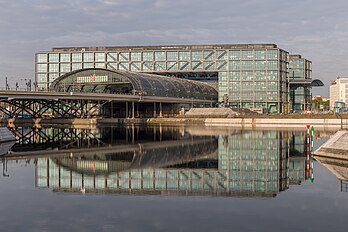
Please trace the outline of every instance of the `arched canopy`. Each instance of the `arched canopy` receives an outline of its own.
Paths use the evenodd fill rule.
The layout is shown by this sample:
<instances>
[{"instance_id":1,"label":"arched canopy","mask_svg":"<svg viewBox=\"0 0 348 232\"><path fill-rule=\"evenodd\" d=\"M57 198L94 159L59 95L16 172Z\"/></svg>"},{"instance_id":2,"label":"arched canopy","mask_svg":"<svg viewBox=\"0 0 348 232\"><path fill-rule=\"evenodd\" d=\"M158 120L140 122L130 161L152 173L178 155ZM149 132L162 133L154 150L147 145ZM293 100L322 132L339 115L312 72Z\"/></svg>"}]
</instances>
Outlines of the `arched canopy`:
<instances>
[{"instance_id":1,"label":"arched canopy","mask_svg":"<svg viewBox=\"0 0 348 232\"><path fill-rule=\"evenodd\" d=\"M318 79L314 79L313 81L312 79L311 86L317 87L318 86L324 86L323 82L322 81Z\"/></svg>"},{"instance_id":2,"label":"arched canopy","mask_svg":"<svg viewBox=\"0 0 348 232\"><path fill-rule=\"evenodd\" d=\"M148 96L168 97L213 100L217 100L218 96L217 92L213 87L206 83L173 77L156 75L152 74L140 73L102 69L94 68L89 69L82 69L70 72L63 75L56 79L52 84L50 90L58 92L85 92L98 93L121 94L130 94Z\"/></svg>"}]
</instances>

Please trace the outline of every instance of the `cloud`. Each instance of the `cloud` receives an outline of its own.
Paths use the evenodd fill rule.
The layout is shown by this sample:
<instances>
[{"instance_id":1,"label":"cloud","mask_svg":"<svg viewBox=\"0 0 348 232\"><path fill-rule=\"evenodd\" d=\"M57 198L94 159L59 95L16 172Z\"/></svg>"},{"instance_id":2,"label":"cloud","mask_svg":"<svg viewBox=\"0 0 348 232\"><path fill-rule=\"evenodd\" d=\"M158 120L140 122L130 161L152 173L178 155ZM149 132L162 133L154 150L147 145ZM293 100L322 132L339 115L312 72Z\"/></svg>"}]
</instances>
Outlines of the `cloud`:
<instances>
[{"instance_id":1,"label":"cloud","mask_svg":"<svg viewBox=\"0 0 348 232\"><path fill-rule=\"evenodd\" d=\"M348 54L346 39L348 24L348 16L345 12L348 6L348 2L342 1L312 0L299 0L289 1L267 0L263 1L253 0L218 0L214 1L186 0L171 1L167 0L63 0L59 1L51 0L18 0L14 1L0 1L0 28L1 32L0 43L0 67L9 66L18 66L16 72L11 68L1 69L7 71L2 75L16 75L21 72L25 75L33 76L34 62L34 52L61 46L131 45L227 43L275 43L281 48L294 53L300 53L307 58L313 61L313 74L328 84L329 80L339 76L348 75L346 58Z\"/></svg>"}]
</instances>

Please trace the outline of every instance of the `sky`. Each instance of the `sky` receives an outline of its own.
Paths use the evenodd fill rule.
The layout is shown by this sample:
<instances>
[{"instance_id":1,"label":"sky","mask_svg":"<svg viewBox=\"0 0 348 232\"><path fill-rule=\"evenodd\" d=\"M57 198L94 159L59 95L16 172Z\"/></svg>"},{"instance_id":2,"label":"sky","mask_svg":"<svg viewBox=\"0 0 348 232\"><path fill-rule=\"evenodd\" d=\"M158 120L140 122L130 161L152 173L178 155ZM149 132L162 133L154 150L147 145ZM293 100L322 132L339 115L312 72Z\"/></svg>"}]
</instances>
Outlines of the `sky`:
<instances>
[{"instance_id":1,"label":"sky","mask_svg":"<svg viewBox=\"0 0 348 232\"><path fill-rule=\"evenodd\" d=\"M313 88L313 95L320 95L329 96L329 81L348 75L348 2L344 0L293 0L289 1L275 0L216 0L212 1L196 0L61 0L0 0L0 87L5 86L5 77L8 77L11 83L18 82L24 86L24 79L34 79L34 52L50 50L54 47L73 46L104 46L137 45L195 44L274 43L280 48L294 54L300 54L313 62L313 78L324 81L325 87Z\"/></svg>"}]
</instances>

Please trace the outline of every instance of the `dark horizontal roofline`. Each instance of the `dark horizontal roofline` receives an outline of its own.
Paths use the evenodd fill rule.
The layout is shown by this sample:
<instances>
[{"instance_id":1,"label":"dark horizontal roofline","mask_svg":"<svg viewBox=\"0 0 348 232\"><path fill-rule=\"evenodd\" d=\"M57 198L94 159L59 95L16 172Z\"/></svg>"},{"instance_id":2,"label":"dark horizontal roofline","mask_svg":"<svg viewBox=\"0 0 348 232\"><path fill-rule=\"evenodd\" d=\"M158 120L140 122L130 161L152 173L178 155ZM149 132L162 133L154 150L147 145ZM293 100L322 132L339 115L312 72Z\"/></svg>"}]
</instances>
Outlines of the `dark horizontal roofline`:
<instances>
[{"instance_id":1,"label":"dark horizontal roofline","mask_svg":"<svg viewBox=\"0 0 348 232\"><path fill-rule=\"evenodd\" d=\"M208 49L251 49L249 48L256 49L272 49L277 48L277 44L223 44L201 45L166 45L144 46L97 46L75 47L60 47L52 48L53 52L76 51L135 51L140 50L138 51L149 50L185 50Z\"/></svg>"}]
</instances>

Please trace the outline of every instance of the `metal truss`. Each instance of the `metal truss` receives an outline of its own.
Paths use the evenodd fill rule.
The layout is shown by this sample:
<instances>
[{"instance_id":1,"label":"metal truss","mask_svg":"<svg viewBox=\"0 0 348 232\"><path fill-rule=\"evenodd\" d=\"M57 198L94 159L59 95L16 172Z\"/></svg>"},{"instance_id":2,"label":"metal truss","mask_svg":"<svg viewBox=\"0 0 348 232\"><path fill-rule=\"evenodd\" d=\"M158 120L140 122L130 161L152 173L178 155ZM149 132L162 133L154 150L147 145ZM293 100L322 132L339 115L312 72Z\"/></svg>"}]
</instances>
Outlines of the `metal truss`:
<instances>
[{"instance_id":1,"label":"metal truss","mask_svg":"<svg viewBox=\"0 0 348 232\"><path fill-rule=\"evenodd\" d=\"M88 118L94 116L101 116L102 106L109 101L99 101L95 102L87 100L57 100L35 99L0 99L0 112L4 113L5 117L14 118L22 117L35 118L42 118L48 116L52 117L65 118Z\"/></svg>"}]
</instances>

